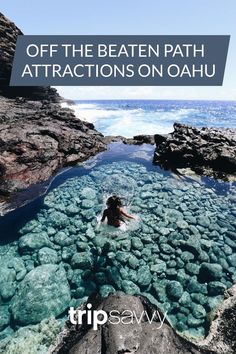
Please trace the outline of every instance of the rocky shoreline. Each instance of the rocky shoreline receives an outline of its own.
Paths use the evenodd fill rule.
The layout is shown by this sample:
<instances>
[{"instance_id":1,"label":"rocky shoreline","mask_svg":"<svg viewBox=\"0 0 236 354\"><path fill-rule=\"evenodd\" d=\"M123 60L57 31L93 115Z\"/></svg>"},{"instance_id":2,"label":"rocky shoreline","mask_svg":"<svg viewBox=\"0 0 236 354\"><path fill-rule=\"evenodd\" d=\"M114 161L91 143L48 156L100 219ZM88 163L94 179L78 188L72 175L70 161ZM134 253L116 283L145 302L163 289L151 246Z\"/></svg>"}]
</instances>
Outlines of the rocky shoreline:
<instances>
[{"instance_id":1,"label":"rocky shoreline","mask_svg":"<svg viewBox=\"0 0 236 354\"><path fill-rule=\"evenodd\" d=\"M10 209L18 207L27 202L27 193L25 198L17 199L16 193L24 190L33 185L38 187L35 190L35 197L39 193L39 184L48 180L61 168L65 166L69 166L85 160L101 151L106 150L106 144L103 140L103 136L95 130L93 125L82 121L76 118L71 110L65 108L61 108L60 104L45 100L41 100L35 101L23 99L10 99L2 96L0 99L0 171L1 175L0 186L0 212L3 214ZM31 192L30 199L33 197Z\"/></svg>"},{"instance_id":2,"label":"rocky shoreline","mask_svg":"<svg viewBox=\"0 0 236 354\"><path fill-rule=\"evenodd\" d=\"M9 82L13 58L16 44L17 36L23 33L0 12L0 34L1 38L0 47L0 161L0 214L4 214L9 211L25 204L40 193L40 184L48 180L63 167L84 161L107 148L102 135L95 130L93 124L84 122L75 117L73 110L62 108L60 104L62 100L55 89L48 87L9 87ZM22 196L17 194L34 185L33 191Z\"/></svg>"},{"instance_id":3,"label":"rocky shoreline","mask_svg":"<svg viewBox=\"0 0 236 354\"><path fill-rule=\"evenodd\" d=\"M227 128L226 129L206 128L199 129L191 126L175 123L174 126L174 132L167 135L155 135L156 150L154 156L154 163L160 164L163 168L176 170L177 168L181 174L181 170L188 168L200 175L211 176L222 179L227 180L235 179L236 173L236 130Z\"/></svg>"}]
</instances>

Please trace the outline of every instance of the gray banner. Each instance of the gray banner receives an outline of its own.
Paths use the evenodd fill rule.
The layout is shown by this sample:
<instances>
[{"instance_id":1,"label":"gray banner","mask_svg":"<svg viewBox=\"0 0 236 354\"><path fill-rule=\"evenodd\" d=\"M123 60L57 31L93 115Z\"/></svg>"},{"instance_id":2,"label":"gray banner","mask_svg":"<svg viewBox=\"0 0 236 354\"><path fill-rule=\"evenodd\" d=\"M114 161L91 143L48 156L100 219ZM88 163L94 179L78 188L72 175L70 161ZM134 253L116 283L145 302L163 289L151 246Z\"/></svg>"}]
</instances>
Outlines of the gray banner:
<instances>
[{"instance_id":1,"label":"gray banner","mask_svg":"<svg viewBox=\"0 0 236 354\"><path fill-rule=\"evenodd\" d=\"M12 86L38 86L43 85L66 86L218 86L222 85L229 43L230 36L138 36L134 35L118 36L35 36L18 36L10 84Z\"/></svg>"}]
</instances>

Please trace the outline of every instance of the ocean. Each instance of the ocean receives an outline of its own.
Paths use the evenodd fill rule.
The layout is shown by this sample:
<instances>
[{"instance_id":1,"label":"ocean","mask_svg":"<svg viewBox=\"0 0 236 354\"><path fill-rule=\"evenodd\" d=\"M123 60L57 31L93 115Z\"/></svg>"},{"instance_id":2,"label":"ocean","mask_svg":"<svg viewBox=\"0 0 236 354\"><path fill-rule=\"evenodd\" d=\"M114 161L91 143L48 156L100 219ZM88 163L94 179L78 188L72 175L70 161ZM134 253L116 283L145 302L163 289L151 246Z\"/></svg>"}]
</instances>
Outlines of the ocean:
<instances>
[{"instance_id":1,"label":"ocean","mask_svg":"<svg viewBox=\"0 0 236 354\"><path fill-rule=\"evenodd\" d=\"M172 132L174 122L192 125L198 127L208 126L215 127L220 127L236 128L236 101L194 101L140 100L112 100L86 101L76 100L73 108L79 118L94 123L96 129L105 135L121 135L128 138L141 134L153 134L158 133L163 134Z\"/></svg>"}]
</instances>

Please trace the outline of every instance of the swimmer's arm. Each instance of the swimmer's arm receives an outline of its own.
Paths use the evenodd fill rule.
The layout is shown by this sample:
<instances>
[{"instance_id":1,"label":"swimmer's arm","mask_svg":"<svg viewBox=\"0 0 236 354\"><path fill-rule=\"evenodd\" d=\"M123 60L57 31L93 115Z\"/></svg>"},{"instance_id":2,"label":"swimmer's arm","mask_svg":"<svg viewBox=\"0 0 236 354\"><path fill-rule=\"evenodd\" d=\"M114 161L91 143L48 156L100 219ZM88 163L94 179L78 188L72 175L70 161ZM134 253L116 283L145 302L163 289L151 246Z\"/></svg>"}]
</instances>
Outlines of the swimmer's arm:
<instances>
[{"instance_id":1,"label":"swimmer's arm","mask_svg":"<svg viewBox=\"0 0 236 354\"><path fill-rule=\"evenodd\" d=\"M120 213L127 218L131 219L135 219L135 217L127 213L122 209L120 209Z\"/></svg>"},{"instance_id":2,"label":"swimmer's arm","mask_svg":"<svg viewBox=\"0 0 236 354\"><path fill-rule=\"evenodd\" d=\"M103 215L101 221L102 222L104 222L107 215L106 214L106 210L104 210Z\"/></svg>"}]
</instances>

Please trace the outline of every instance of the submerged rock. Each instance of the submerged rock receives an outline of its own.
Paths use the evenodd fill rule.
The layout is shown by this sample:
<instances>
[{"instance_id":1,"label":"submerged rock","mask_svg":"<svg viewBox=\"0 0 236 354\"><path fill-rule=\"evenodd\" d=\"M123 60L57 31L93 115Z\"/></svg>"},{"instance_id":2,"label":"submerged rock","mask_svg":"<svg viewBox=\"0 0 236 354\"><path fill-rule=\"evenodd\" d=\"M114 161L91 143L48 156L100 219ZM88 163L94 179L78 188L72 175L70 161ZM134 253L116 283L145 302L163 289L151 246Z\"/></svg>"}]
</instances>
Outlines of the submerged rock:
<instances>
[{"instance_id":1,"label":"submerged rock","mask_svg":"<svg viewBox=\"0 0 236 354\"><path fill-rule=\"evenodd\" d=\"M38 250L44 247L52 246L52 244L47 234L48 233L43 232L41 233L37 233L27 234L21 237L19 241L19 251L22 255L23 252L24 254L31 253L36 250Z\"/></svg>"},{"instance_id":2,"label":"submerged rock","mask_svg":"<svg viewBox=\"0 0 236 354\"><path fill-rule=\"evenodd\" d=\"M0 324L0 331L2 331L9 325L10 321L10 314L8 308L8 306L3 306L1 307Z\"/></svg>"},{"instance_id":3,"label":"submerged rock","mask_svg":"<svg viewBox=\"0 0 236 354\"><path fill-rule=\"evenodd\" d=\"M83 269L91 269L93 264L93 261L91 255L85 252L79 252L81 253L77 253L73 256L71 261L72 267L76 268L77 267Z\"/></svg>"},{"instance_id":4,"label":"submerged rock","mask_svg":"<svg viewBox=\"0 0 236 354\"><path fill-rule=\"evenodd\" d=\"M199 279L203 282L207 282L213 280L213 281L216 280L220 279L222 275L222 266L218 264L208 263L202 263L200 267L199 274Z\"/></svg>"},{"instance_id":5,"label":"submerged rock","mask_svg":"<svg viewBox=\"0 0 236 354\"><path fill-rule=\"evenodd\" d=\"M31 354L35 353L40 354L44 354L48 352L48 347L55 341L57 336L63 328L63 323L54 319L55 318L49 318L51 319L46 319L36 325L27 326L19 329L14 333L12 333L11 327L7 327L4 332L4 336L0 342L0 352L6 354Z\"/></svg>"},{"instance_id":6,"label":"submerged rock","mask_svg":"<svg viewBox=\"0 0 236 354\"><path fill-rule=\"evenodd\" d=\"M53 264L58 262L58 256L56 251L50 248L44 247L40 249L38 253L38 258L39 262L41 265L46 264Z\"/></svg>"},{"instance_id":7,"label":"submerged rock","mask_svg":"<svg viewBox=\"0 0 236 354\"><path fill-rule=\"evenodd\" d=\"M37 323L46 318L53 316L57 316L63 313L67 309L71 297L68 283L66 278L66 274L64 268L56 265L46 264L48 265L42 265L34 269L28 273L20 284L17 294L13 298L11 304L11 310L14 321L19 324L24 325Z\"/></svg>"},{"instance_id":8,"label":"submerged rock","mask_svg":"<svg viewBox=\"0 0 236 354\"><path fill-rule=\"evenodd\" d=\"M181 284L179 282L175 281L172 281L168 283L166 287L166 292L169 298L172 299L176 300L180 299L183 293L183 288Z\"/></svg>"}]
</instances>

